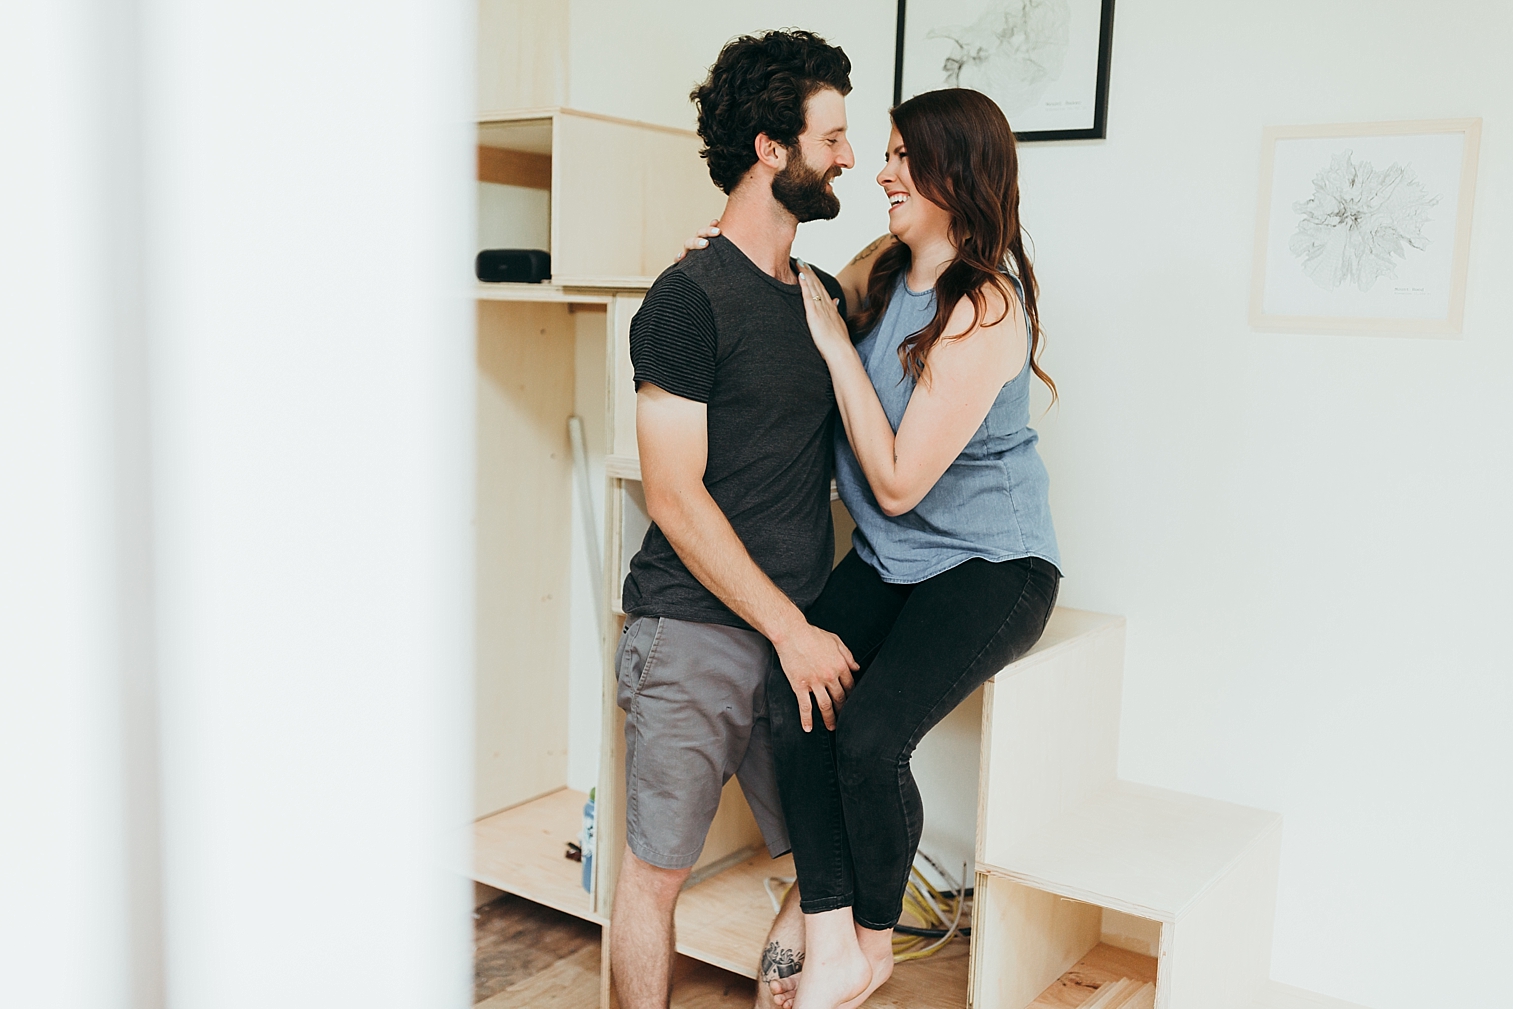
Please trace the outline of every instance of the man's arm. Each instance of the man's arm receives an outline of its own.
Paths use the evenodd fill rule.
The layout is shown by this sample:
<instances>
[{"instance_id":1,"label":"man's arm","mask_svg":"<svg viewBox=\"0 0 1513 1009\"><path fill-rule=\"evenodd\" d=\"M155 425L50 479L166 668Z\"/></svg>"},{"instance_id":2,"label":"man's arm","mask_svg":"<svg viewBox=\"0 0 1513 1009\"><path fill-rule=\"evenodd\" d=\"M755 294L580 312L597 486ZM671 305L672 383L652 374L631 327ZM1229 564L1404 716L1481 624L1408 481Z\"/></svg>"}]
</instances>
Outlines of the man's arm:
<instances>
[{"instance_id":1,"label":"man's arm","mask_svg":"<svg viewBox=\"0 0 1513 1009\"><path fill-rule=\"evenodd\" d=\"M799 610L754 561L703 483L708 448L705 404L675 395L643 380L637 394L637 432L643 484L649 514L692 574L709 590L773 644L796 695L805 732L812 728L811 692L827 728L835 729L835 711L853 684L852 672L859 668L840 637L810 625Z\"/></svg>"}]
</instances>

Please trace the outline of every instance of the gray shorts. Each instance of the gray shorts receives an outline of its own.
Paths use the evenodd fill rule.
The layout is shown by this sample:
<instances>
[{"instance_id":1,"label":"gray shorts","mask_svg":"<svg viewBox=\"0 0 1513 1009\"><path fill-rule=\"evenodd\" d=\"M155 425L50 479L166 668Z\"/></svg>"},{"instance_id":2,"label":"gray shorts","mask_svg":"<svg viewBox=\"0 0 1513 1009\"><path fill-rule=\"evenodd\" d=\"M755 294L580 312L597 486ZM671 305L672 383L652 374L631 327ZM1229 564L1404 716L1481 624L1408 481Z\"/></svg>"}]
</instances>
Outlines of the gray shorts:
<instances>
[{"instance_id":1,"label":"gray shorts","mask_svg":"<svg viewBox=\"0 0 1513 1009\"><path fill-rule=\"evenodd\" d=\"M720 801L722 788L733 774L737 778L773 858L791 849L777 789L765 693L766 681L776 657L770 643L758 632L719 625L653 617L633 617L627 621L616 654L619 706L625 710L627 843L641 860L666 869L688 868L697 862Z\"/></svg>"}]
</instances>

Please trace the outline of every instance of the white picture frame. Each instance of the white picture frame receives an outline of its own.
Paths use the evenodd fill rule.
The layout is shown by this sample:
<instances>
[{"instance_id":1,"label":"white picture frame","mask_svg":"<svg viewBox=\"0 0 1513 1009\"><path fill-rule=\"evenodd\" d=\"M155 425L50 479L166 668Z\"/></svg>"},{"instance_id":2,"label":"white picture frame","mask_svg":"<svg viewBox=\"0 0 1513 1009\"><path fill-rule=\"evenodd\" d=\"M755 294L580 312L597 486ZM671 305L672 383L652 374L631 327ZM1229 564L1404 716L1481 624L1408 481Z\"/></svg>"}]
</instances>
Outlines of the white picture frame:
<instances>
[{"instance_id":1,"label":"white picture frame","mask_svg":"<svg viewBox=\"0 0 1513 1009\"><path fill-rule=\"evenodd\" d=\"M1263 136L1249 319L1251 327L1263 331L1454 337L1462 328L1481 123L1480 118L1266 127Z\"/></svg>"}]
</instances>

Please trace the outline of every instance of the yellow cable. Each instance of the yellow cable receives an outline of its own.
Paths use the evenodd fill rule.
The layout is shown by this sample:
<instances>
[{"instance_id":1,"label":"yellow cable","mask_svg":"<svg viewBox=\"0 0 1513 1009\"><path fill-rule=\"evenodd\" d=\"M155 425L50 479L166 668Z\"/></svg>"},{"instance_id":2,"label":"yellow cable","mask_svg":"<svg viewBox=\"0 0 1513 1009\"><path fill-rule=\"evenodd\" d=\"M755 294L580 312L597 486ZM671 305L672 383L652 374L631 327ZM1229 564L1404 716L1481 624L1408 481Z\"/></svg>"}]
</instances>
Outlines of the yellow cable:
<instances>
[{"instance_id":1,"label":"yellow cable","mask_svg":"<svg viewBox=\"0 0 1513 1009\"><path fill-rule=\"evenodd\" d=\"M932 956L958 935L965 909L966 893L960 889L954 898L948 898L933 886L918 868L912 867L903 902L904 909L912 913L921 923L920 927L947 930L947 935L937 940L921 936L895 935L893 940L894 962L903 962ZM951 920L944 920L945 913L951 915Z\"/></svg>"}]
</instances>

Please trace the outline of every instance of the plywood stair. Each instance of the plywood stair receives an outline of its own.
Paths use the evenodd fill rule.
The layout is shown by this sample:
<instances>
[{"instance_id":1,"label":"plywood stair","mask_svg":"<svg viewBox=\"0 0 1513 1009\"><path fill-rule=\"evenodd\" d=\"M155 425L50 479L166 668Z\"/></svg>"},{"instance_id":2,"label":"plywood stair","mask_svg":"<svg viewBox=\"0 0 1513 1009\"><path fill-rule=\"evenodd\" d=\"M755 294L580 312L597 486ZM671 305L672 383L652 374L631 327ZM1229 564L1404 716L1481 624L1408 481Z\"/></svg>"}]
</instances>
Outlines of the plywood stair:
<instances>
[{"instance_id":1,"label":"plywood stair","mask_svg":"<svg viewBox=\"0 0 1513 1009\"><path fill-rule=\"evenodd\" d=\"M1116 771L1124 638L1122 619L1060 610L1046 636L1050 643L998 674L985 704L972 988L979 1009L1022 1009L1043 1004L1040 997L1103 940L1107 912L1146 922L1157 943L1155 985L1130 977L1101 985L1076 1005L1101 1009L1249 1009L1268 980L1282 817L1274 813L1119 780Z\"/></svg>"}]
</instances>

